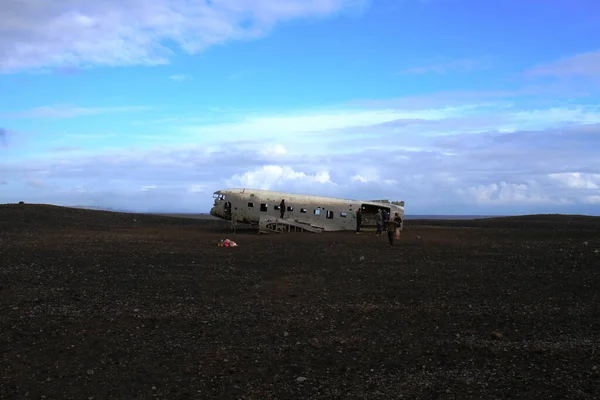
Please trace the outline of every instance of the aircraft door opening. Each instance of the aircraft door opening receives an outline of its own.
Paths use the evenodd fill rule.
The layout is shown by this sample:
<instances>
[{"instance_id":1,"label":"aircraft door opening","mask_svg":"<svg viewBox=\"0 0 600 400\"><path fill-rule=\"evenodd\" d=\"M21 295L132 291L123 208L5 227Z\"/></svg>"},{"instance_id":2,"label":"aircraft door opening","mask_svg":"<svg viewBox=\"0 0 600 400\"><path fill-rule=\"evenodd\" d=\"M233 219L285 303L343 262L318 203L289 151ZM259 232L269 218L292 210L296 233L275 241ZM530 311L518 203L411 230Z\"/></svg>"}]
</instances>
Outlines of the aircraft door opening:
<instances>
[{"instance_id":1,"label":"aircraft door opening","mask_svg":"<svg viewBox=\"0 0 600 400\"><path fill-rule=\"evenodd\" d=\"M362 221L361 226L375 226L377 222L376 218L378 210L380 209L384 212L389 209L389 207L367 204L361 204Z\"/></svg>"}]
</instances>

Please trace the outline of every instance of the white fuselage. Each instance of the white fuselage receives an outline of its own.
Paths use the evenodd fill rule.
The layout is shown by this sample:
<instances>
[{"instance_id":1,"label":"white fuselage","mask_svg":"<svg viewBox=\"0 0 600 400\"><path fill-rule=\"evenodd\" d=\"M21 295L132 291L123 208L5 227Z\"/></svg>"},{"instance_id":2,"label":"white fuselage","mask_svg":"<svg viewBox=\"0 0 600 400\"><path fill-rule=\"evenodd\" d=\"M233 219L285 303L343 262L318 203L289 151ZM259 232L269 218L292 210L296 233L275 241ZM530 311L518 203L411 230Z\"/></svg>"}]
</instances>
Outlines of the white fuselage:
<instances>
[{"instance_id":1,"label":"white fuselage","mask_svg":"<svg viewBox=\"0 0 600 400\"><path fill-rule=\"evenodd\" d=\"M252 224L259 224L262 218L281 218L279 207L281 200L285 200L285 208L284 219L313 226L327 231L352 230L356 229L356 210L361 209L363 226L375 225L375 215L378 209L389 212L392 218L396 212L404 219L404 207L401 201L401 205L374 201L364 201L272 191L253 189L231 189L215 191L214 196L214 204L209 214L219 218Z\"/></svg>"}]
</instances>

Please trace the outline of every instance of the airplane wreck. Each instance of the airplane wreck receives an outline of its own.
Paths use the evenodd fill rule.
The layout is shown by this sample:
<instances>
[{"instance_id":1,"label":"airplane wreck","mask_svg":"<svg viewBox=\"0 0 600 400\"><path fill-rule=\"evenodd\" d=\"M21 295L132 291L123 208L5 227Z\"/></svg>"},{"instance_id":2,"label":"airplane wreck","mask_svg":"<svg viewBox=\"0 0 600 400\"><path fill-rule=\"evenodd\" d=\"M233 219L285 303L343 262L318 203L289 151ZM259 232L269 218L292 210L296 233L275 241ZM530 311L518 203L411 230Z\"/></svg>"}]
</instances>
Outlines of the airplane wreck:
<instances>
[{"instance_id":1,"label":"airplane wreck","mask_svg":"<svg viewBox=\"0 0 600 400\"><path fill-rule=\"evenodd\" d=\"M237 223L256 225L260 233L272 233L303 231L317 233L324 231L343 231L356 229L357 210L362 214L361 227L376 227L376 215L379 209L393 217L396 211L404 221L404 201L374 200L357 200L274 191L244 188L235 189L219 190L213 193L214 204L210 211L211 215L231 222L234 228Z\"/></svg>"}]
</instances>

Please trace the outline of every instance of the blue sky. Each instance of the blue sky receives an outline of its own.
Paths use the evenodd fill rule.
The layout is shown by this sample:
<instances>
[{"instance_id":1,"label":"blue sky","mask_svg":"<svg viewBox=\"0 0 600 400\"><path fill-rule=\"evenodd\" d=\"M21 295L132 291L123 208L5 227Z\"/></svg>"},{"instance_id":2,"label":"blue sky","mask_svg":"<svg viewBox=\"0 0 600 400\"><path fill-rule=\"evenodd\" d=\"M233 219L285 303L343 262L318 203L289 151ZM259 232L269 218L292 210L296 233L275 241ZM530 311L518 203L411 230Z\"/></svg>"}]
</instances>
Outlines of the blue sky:
<instances>
[{"instance_id":1,"label":"blue sky","mask_svg":"<svg viewBox=\"0 0 600 400\"><path fill-rule=\"evenodd\" d=\"M136 211L206 212L211 207L213 191L230 187L249 187L365 199L406 200L406 214L515 214L542 212L600 214L600 21L600 3L593 0L480 1L476 0L233 0L194 1L142 0L4 0L0 13L0 191L0 201L99 206Z\"/></svg>"}]
</instances>

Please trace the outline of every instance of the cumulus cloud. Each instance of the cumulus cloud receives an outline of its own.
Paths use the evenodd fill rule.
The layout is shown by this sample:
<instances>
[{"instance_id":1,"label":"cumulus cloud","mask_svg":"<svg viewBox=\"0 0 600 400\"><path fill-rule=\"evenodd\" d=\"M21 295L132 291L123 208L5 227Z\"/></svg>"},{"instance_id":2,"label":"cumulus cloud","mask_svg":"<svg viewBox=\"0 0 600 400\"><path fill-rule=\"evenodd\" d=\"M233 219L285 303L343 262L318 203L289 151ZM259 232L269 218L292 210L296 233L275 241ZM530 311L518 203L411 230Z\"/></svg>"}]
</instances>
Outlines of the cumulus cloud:
<instances>
[{"instance_id":1,"label":"cumulus cloud","mask_svg":"<svg viewBox=\"0 0 600 400\"><path fill-rule=\"evenodd\" d=\"M269 165L255 168L242 174L236 174L230 179L226 180L226 185L230 187L248 187L269 190L274 188L286 186L292 188L305 187L306 190L310 187L314 190L319 188L313 185L315 183L321 185L333 183L327 170L320 170L313 173L307 173L294 170L291 166Z\"/></svg>"},{"instance_id":2,"label":"cumulus cloud","mask_svg":"<svg viewBox=\"0 0 600 400\"><path fill-rule=\"evenodd\" d=\"M347 9L360 9L366 3L362 0L266 0L254 2L242 0L199 1L143 0L107 0L99 2L88 0L3 0L0 10L0 72L10 72L46 68L105 66L154 65L167 64L175 51L180 50L188 54L195 54L211 46L234 40L247 40L260 38L266 35L279 23L299 18L314 18L330 16Z\"/></svg>"},{"instance_id":3,"label":"cumulus cloud","mask_svg":"<svg viewBox=\"0 0 600 400\"><path fill-rule=\"evenodd\" d=\"M261 137L237 142L225 142L208 145L171 144L153 148L126 149L115 151L78 151L55 153L22 161L0 162L0 173L10 189L2 191L0 201L16 201L20 200L79 204L146 211L170 211L197 212L208 211L212 201L211 191L231 187L249 187L354 198L405 200L409 213L510 213L520 209L535 212L559 212L592 210L600 195L600 159L596 156L600 140L600 124L569 124L549 129L502 131L497 130L439 135L412 136L399 133L393 126L386 130L377 125L380 144L362 141L344 142L345 152L328 151L347 136L345 130L324 134L310 147L303 147L303 135L284 135L266 144ZM31 186L34 182L43 182L43 187Z\"/></svg>"},{"instance_id":4,"label":"cumulus cloud","mask_svg":"<svg viewBox=\"0 0 600 400\"><path fill-rule=\"evenodd\" d=\"M8 183L9 190L1 191L0 201L19 201L9 196L28 196L26 200L154 211L166 210L188 212L207 211L212 203L211 191L229 187L250 187L353 198L404 200L410 213L508 213L528 207L532 212L591 209L600 194L600 158L596 157L600 139L600 109L597 105L532 108L493 104L465 96L462 102L411 109L390 103L318 110L257 114L235 111L223 112L225 123L196 121L179 128L170 126L168 140L150 135L136 147L117 150L101 150L93 147L84 132L69 135L68 147L58 147L55 141L42 157L0 160L0 177ZM43 186L32 186L31 182L43 182Z\"/></svg>"},{"instance_id":5,"label":"cumulus cloud","mask_svg":"<svg viewBox=\"0 0 600 400\"><path fill-rule=\"evenodd\" d=\"M83 129L50 142L44 154L41 141L36 142L36 155L26 158L24 148L0 159L0 180L6 187L0 193L0 201L49 202L151 211L207 211L212 201L211 192L219 188L240 186L358 198L387 198L404 201L411 213L450 213L456 211L510 212L527 206L536 211L579 210L600 205L600 108L596 105L564 106L565 93L583 95L594 86L586 84L600 75L598 52L589 52L535 67L526 77L543 78L543 86L534 80L519 88L502 91L463 91L390 99L360 100L324 110L303 110L266 114L249 110L211 109L210 120L184 115L159 115L137 124L139 135L129 140L139 139L137 147L111 151L94 148L91 142L111 138L109 134L89 135ZM0 9L0 73L47 68L74 70L95 66L155 65L168 63L176 51L195 54L211 46L234 40L249 40L263 37L280 23L294 19L328 17L367 4L362 0L225 0L215 1L127 0L95 2L88 0L4 0ZM60 104L1 114L1 118L68 118L106 113L144 111L148 107L97 107ZM461 71L490 66L470 60L435 60L404 72L419 73ZM586 83L574 86L571 80L547 82L547 77L583 79ZM179 74L165 77L179 83L191 77ZM143 132L144 126L160 130L161 136ZM0 141L6 139L8 131L0 128ZM233 79L249 71L233 71Z\"/></svg>"},{"instance_id":6,"label":"cumulus cloud","mask_svg":"<svg viewBox=\"0 0 600 400\"><path fill-rule=\"evenodd\" d=\"M549 174L550 178L555 180L565 187L571 189L600 189L600 173L591 173L571 172L566 173L559 173Z\"/></svg>"},{"instance_id":7,"label":"cumulus cloud","mask_svg":"<svg viewBox=\"0 0 600 400\"><path fill-rule=\"evenodd\" d=\"M531 180L527 183L513 183L502 181L498 183L493 183L485 185L470 186L466 188L457 188L456 193L472 202L479 205L490 206L498 204L505 206L529 204L542 205L546 203L551 205L568 204L571 202L565 198L555 197L543 193L536 180Z\"/></svg>"}]
</instances>

